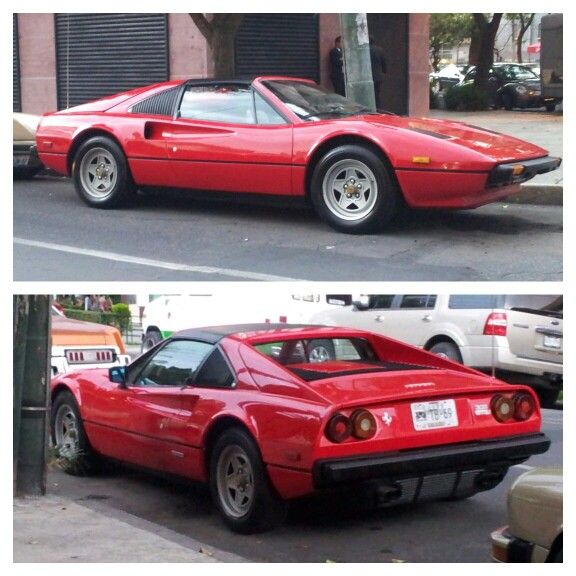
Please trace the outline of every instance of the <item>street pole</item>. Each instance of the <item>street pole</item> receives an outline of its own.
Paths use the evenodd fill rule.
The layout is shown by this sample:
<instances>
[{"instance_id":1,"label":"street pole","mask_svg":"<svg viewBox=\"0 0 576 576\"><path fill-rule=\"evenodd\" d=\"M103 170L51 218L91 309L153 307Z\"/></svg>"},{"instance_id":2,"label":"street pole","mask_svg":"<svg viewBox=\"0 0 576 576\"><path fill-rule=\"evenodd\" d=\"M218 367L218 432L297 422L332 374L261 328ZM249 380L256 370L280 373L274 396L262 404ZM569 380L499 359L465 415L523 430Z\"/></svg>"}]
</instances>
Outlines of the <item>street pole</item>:
<instances>
[{"instance_id":1,"label":"street pole","mask_svg":"<svg viewBox=\"0 0 576 576\"><path fill-rule=\"evenodd\" d=\"M370 56L367 16L364 12L354 14L340 14L343 41L344 69L346 88L346 96L352 100L374 111L376 108Z\"/></svg>"},{"instance_id":2,"label":"street pole","mask_svg":"<svg viewBox=\"0 0 576 576\"><path fill-rule=\"evenodd\" d=\"M18 413L14 419L15 471L15 494L20 495L43 495L46 490L46 459L48 443L48 409L49 405L50 347L51 297L46 295L32 295L30 296L16 296L14 300L15 337L14 403L15 413L19 405Z\"/></svg>"}]
</instances>

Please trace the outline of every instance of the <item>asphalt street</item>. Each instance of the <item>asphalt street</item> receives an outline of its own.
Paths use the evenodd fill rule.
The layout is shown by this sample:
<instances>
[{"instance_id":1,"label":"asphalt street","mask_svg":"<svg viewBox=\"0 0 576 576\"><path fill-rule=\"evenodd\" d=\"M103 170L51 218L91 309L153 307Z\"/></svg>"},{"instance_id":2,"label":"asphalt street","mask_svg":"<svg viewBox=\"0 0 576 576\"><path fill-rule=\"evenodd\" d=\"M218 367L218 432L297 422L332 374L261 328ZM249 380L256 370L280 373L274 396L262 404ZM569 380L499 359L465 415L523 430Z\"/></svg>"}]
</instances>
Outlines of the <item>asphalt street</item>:
<instances>
[{"instance_id":1,"label":"asphalt street","mask_svg":"<svg viewBox=\"0 0 576 576\"><path fill-rule=\"evenodd\" d=\"M186 193L175 192L141 195L133 206L119 210L94 210L81 203L68 179L43 177L31 181L14 181L14 281L170 281L221 280L418 281L562 281L562 207L498 203L467 211L413 211L386 232L377 235L351 236L331 231L309 208L218 198L202 199Z\"/></svg>"},{"instance_id":2,"label":"asphalt street","mask_svg":"<svg viewBox=\"0 0 576 576\"><path fill-rule=\"evenodd\" d=\"M208 490L204 485L178 481L119 466L106 474L95 477L71 477L53 468L48 475L48 494L65 497L75 503L128 522L136 528L151 531L182 545L193 547L195 551L215 548L221 552L215 557L224 561L235 561L225 554L232 554L255 562L375 562L379 563L400 562L490 562L489 534L492 530L507 523L505 502L508 489L519 475L534 466L563 466L563 411L543 409L543 430L552 440L551 449L545 454L533 457L523 464L512 468L502 484L494 489L460 502L436 502L409 507L377 508L360 493L346 500L333 497L315 498L293 503L286 523L271 532L248 536L233 534L223 525L211 502Z\"/></svg>"}]
</instances>

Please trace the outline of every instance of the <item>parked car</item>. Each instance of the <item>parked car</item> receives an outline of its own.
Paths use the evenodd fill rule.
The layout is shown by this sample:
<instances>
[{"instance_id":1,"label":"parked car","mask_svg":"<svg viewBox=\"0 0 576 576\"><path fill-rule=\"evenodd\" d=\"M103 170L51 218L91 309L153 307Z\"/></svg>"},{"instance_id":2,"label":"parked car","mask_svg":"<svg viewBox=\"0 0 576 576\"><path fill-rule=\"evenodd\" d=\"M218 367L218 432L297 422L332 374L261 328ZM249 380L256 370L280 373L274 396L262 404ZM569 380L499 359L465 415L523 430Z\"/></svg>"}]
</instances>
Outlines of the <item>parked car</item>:
<instances>
[{"instance_id":1,"label":"parked car","mask_svg":"<svg viewBox=\"0 0 576 576\"><path fill-rule=\"evenodd\" d=\"M532 108L545 107L547 111L553 111L561 99L553 97L542 97L540 78L530 67L521 64L511 63L495 63L489 71L488 86L488 92L489 104L494 107L510 110L514 108ZM462 85L473 82L476 76L476 67L471 67L462 81Z\"/></svg>"},{"instance_id":2,"label":"parked car","mask_svg":"<svg viewBox=\"0 0 576 576\"><path fill-rule=\"evenodd\" d=\"M513 485L508 495L508 517L509 525L494 531L491 536L492 546L492 559L497 562L563 562L563 474L560 468L538 468L525 473Z\"/></svg>"},{"instance_id":3,"label":"parked car","mask_svg":"<svg viewBox=\"0 0 576 576\"><path fill-rule=\"evenodd\" d=\"M458 84L464 79L468 66L452 64L448 64L437 72L433 72L429 74L430 83L434 92L442 91Z\"/></svg>"},{"instance_id":4,"label":"parked car","mask_svg":"<svg viewBox=\"0 0 576 576\"><path fill-rule=\"evenodd\" d=\"M16 178L30 178L37 174L43 167L36 152L36 145L35 138L36 130L40 120L40 116L20 113L13 113L13 176Z\"/></svg>"},{"instance_id":5,"label":"parked car","mask_svg":"<svg viewBox=\"0 0 576 576\"><path fill-rule=\"evenodd\" d=\"M563 384L563 298L557 295L376 295L356 296L353 305L324 311L313 316L310 321L327 325L345 326L374 331L403 341L488 373L494 372L498 377L510 382L521 382L535 388L543 405L552 406L556 401Z\"/></svg>"},{"instance_id":6,"label":"parked car","mask_svg":"<svg viewBox=\"0 0 576 576\"><path fill-rule=\"evenodd\" d=\"M71 176L81 200L93 207L108 208L131 201L136 188L163 187L309 198L319 215L331 226L343 232L364 233L379 230L391 222L403 202L413 207L474 208L518 192L520 183L559 167L560 159L549 157L547 151L533 144L478 128L441 120L401 117L390 114L377 114L356 103L324 89L309 80L265 76L252 81L199 80L167 82L137 89L42 117L36 142L41 160L57 172Z\"/></svg>"},{"instance_id":7,"label":"parked car","mask_svg":"<svg viewBox=\"0 0 576 576\"><path fill-rule=\"evenodd\" d=\"M461 499L498 485L510 467L548 449L550 441L541 431L541 417L537 399L530 387L508 385L459 364L399 342L366 331L308 326L260 324L204 328L179 332L139 357L128 366L55 377L51 384L52 405L51 424L55 447L75 465L67 468L72 473L90 469L102 456L209 483L215 503L228 527L237 532L252 532L272 527L282 519L288 500L342 487L366 488L366 481L378 482L389 503L410 503L441 498ZM329 360L317 353L320 347L334 348L338 354Z\"/></svg>"},{"instance_id":8,"label":"parked car","mask_svg":"<svg viewBox=\"0 0 576 576\"><path fill-rule=\"evenodd\" d=\"M105 368L128 365L130 358L126 353L126 349L119 330L112 326L66 318L62 311L53 307L51 322L51 370L53 376L74 371L92 368Z\"/></svg>"}]
</instances>

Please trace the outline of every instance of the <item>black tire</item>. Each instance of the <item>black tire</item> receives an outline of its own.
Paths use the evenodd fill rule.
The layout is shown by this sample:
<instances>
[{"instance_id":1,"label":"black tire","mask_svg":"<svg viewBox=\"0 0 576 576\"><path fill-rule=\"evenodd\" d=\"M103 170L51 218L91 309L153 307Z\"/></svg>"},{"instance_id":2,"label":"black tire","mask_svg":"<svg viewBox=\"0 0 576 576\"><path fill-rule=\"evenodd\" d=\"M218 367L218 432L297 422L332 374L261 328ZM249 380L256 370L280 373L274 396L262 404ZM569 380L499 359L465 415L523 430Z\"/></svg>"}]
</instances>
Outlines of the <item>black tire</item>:
<instances>
[{"instance_id":1,"label":"black tire","mask_svg":"<svg viewBox=\"0 0 576 576\"><path fill-rule=\"evenodd\" d=\"M134 195L135 189L125 155L119 145L110 138L103 136L95 136L82 143L76 152L72 167L72 176L76 191L83 202L92 207L103 208L114 208L126 203Z\"/></svg>"},{"instance_id":2,"label":"black tire","mask_svg":"<svg viewBox=\"0 0 576 576\"><path fill-rule=\"evenodd\" d=\"M557 563L563 563L563 548L559 548L553 555L548 562Z\"/></svg>"},{"instance_id":3,"label":"black tire","mask_svg":"<svg viewBox=\"0 0 576 576\"><path fill-rule=\"evenodd\" d=\"M41 169L40 167L24 167L21 166L13 168L13 180L27 180L32 179L35 175L39 173Z\"/></svg>"},{"instance_id":4,"label":"black tire","mask_svg":"<svg viewBox=\"0 0 576 576\"><path fill-rule=\"evenodd\" d=\"M316 339L308 342L306 346L306 352L309 362L323 362L336 359L335 349L333 341L326 339Z\"/></svg>"},{"instance_id":5,"label":"black tire","mask_svg":"<svg viewBox=\"0 0 576 576\"><path fill-rule=\"evenodd\" d=\"M556 389L544 388L536 388L536 393L538 397L541 407L546 408L554 408L559 396L560 390Z\"/></svg>"},{"instance_id":6,"label":"black tire","mask_svg":"<svg viewBox=\"0 0 576 576\"><path fill-rule=\"evenodd\" d=\"M78 405L72 393L68 391L59 392L52 405L50 422L51 426L52 441L56 454L57 462L66 473L73 475L85 475L97 471L102 463L100 458L92 449L86 435Z\"/></svg>"},{"instance_id":7,"label":"black tire","mask_svg":"<svg viewBox=\"0 0 576 576\"><path fill-rule=\"evenodd\" d=\"M455 343L449 342L439 342L431 347L428 351L432 353L448 359L455 362L462 363L462 357L460 351L458 347Z\"/></svg>"},{"instance_id":8,"label":"black tire","mask_svg":"<svg viewBox=\"0 0 576 576\"><path fill-rule=\"evenodd\" d=\"M549 112L554 112L556 108L556 104L554 103L546 103L545 106L546 111Z\"/></svg>"},{"instance_id":9,"label":"black tire","mask_svg":"<svg viewBox=\"0 0 576 576\"><path fill-rule=\"evenodd\" d=\"M382 230L393 220L401 204L401 197L394 179L382 159L375 153L361 145L343 145L331 150L323 156L314 169L311 181L311 200L319 216L333 228L342 232L354 234L370 233Z\"/></svg>"},{"instance_id":10,"label":"black tire","mask_svg":"<svg viewBox=\"0 0 576 576\"><path fill-rule=\"evenodd\" d=\"M252 437L245 431L239 428L230 428L221 435L216 442L210 456L210 488L213 499L224 521L232 531L244 534L266 531L281 523L285 517L288 504L276 495L269 481L258 449Z\"/></svg>"},{"instance_id":11,"label":"black tire","mask_svg":"<svg viewBox=\"0 0 576 576\"><path fill-rule=\"evenodd\" d=\"M504 92L501 97L502 104L503 106L506 110L511 111L515 106L515 99L513 95L509 92Z\"/></svg>"},{"instance_id":12,"label":"black tire","mask_svg":"<svg viewBox=\"0 0 576 576\"><path fill-rule=\"evenodd\" d=\"M146 352L153 347L158 343L162 341L162 336L160 332L156 330L148 330L142 342L141 349L142 353Z\"/></svg>"}]
</instances>

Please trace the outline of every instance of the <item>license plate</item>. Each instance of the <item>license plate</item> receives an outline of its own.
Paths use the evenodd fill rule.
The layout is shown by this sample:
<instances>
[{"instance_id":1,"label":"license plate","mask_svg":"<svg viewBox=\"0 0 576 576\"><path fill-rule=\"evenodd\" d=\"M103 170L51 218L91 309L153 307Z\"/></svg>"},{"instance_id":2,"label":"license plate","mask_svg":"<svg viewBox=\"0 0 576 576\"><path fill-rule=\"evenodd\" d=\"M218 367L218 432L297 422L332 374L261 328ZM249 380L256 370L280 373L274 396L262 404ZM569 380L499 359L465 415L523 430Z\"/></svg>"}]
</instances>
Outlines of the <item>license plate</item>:
<instances>
[{"instance_id":1,"label":"license plate","mask_svg":"<svg viewBox=\"0 0 576 576\"><path fill-rule=\"evenodd\" d=\"M17 167L24 167L28 166L29 160L29 155L20 155L16 156L13 156L13 165Z\"/></svg>"},{"instance_id":2,"label":"license plate","mask_svg":"<svg viewBox=\"0 0 576 576\"><path fill-rule=\"evenodd\" d=\"M544 346L549 348L560 349L561 347L561 341L562 341L560 337L548 335L544 335L544 339L543 342Z\"/></svg>"},{"instance_id":3,"label":"license plate","mask_svg":"<svg viewBox=\"0 0 576 576\"><path fill-rule=\"evenodd\" d=\"M411 404L411 408L414 428L418 431L454 427L458 426L458 421L455 402L452 398L448 400L440 400L436 401L415 403Z\"/></svg>"}]
</instances>

